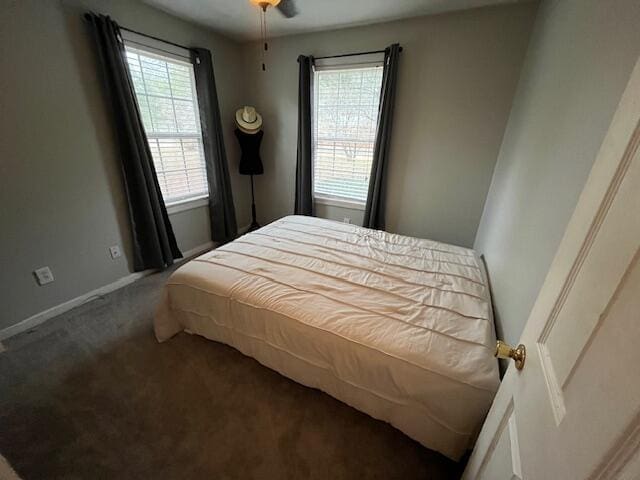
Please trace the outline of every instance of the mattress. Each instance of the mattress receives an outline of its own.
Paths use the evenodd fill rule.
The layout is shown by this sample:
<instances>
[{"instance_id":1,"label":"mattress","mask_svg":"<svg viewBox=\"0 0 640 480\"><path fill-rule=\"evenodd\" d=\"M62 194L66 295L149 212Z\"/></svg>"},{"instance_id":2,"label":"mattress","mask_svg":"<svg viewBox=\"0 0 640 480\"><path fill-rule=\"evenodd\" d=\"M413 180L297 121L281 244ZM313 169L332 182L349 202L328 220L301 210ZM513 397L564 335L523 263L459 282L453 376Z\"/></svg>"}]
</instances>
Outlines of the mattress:
<instances>
[{"instance_id":1,"label":"mattress","mask_svg":"<svg viewBox=\"0 0 640 480\"><path fill-rule=\"evenodd\" d=\"M386 421L423 445L456 460L472 445L499 385L498 363L493 357L495 338L489 293L483 264L473 250L428 240L413 238L312 217L287 216L192 260L175 271L167 281L154 323L157 340L165 341L183 329L229 345L295 381L321 390L379 420Z\"/></svg>"}]
</instances>

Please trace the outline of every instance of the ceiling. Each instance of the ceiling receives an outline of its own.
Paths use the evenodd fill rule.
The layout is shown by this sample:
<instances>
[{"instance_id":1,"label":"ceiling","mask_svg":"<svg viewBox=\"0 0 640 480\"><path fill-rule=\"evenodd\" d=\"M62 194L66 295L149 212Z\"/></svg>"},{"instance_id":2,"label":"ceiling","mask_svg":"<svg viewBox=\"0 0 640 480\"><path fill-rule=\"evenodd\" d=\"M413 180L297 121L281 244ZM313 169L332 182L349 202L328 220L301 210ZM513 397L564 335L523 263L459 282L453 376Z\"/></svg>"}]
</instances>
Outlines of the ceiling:
<instances>
[{"instance_id":1,"label":"ceiling","mask_svg":"<svg viewBox=\"0 0 640 480\"><path fill-rule=\"evenodd\" d=\"M311 31L327 30L358 25L370 24L429 14L466 9L496 4L514 3L523 0L297 0L298 14L295 18L287 19L274 9L268 9L268 19L269 36L280 36ZM253 40L259 38L259 9L247 0L142 0L146 3L176 16L201 24L232 38L242 41Z\"/></svg>"}]
</instances>

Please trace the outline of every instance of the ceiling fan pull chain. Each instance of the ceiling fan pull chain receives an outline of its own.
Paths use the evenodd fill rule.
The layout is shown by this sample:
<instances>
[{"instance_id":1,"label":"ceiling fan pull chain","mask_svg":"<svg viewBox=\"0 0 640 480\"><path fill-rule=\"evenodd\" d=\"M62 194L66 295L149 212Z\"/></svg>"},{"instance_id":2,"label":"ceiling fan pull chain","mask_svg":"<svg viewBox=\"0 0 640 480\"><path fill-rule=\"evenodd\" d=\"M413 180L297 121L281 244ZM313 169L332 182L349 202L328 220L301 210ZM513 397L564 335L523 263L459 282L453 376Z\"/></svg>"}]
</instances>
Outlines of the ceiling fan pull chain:
<instances>
[{"instance_id":1,"label":"ceiling fan pull chain","mask_svg":"<svg viewBox=\"0 0 640 480\"><path fill-rule=\"evenodd\" d=\"M260 7L260 20L262 52L262 70L266 72L266 53L269 49L268 40L268 35L267 20L266 16L269 5L270 6L274 7L279 5L282 0L249 0L254 4ZM285 16L290 17L286 13Z\"/></svg>"},{"instance_id":2,"label":"ceiling fan pull chain","mask_svg":"<svg viewBox=\"0 0 640 480\"><path fill-rule=\"evenodd\" d=\"M261 30L262 42L264 46L261 53L262 55L262 71L266 71L265 57L266 45L266 7L263 7L260 13L261 23Z\"/></svg>"},{"instance_id":3,"label":"ceiling fan pull chain","mask_svg":"<svg viewBox=\"0 0 640 480\"><path fill-rule=\"evenodd\" d=\"M267 25L266 12L266 8L265 6L264 13L264 50L265 52L268 51L268 34Z\"/></svg>"},{"instance_id":4,"label":"ceiling fan pull chain","mask_svg":"<svg viewBox=\"0 0 640 480\"><path fill-rule=\"evenodd\" d=\"M259 7L260 23L261 33L260 41L261 45L258 45L262 54L262 60L261 65L263 71L266 71L266 53L269 49L268 40L267 21L266 16L268 8L276 9L286 18L290 18L294 17L299 13L296 7L295 0L249 0L251 4Z\"/></svg>"}]
</instances>

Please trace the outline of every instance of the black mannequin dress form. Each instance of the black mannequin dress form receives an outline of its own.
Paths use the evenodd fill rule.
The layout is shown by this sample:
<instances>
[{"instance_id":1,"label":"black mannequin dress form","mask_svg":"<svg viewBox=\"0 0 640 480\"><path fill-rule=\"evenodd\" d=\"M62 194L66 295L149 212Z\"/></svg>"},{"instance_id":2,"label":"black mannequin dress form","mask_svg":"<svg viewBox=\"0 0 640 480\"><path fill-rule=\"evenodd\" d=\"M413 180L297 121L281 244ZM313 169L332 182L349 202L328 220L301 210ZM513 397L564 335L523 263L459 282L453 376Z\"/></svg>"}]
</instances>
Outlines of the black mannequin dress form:
<instances>
[{"instance_id":1,"label":"black mannequin dress form","mask_svg":"<svg viewBox=\"0 0 640 480\"><path fill-rule=\"evenodd\" d=\"M253 179L253 175L260 175L264 172L262 163L259 152L260 145L263 137L262 129L254 134L248 134L236 128L235 133L241 148L241 158L239 168L239 173L243 175L251 175L252 209L252 223L248 231L252 231L260 227L256 219L256 212Z\"/></svg>"}]
</instances>

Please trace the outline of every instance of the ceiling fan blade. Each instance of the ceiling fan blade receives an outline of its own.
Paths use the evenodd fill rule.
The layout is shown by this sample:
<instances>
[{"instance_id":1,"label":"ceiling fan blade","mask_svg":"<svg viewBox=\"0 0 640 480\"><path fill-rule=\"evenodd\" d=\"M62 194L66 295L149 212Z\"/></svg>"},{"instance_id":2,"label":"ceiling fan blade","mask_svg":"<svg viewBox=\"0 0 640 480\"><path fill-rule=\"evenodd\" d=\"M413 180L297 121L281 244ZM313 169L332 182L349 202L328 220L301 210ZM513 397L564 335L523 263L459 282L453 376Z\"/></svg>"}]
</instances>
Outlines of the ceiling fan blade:
<instances>
[{"instance_id":1,"label":"ceiling fan blade","mask_svg":"<svg viewBox=\"0 0 640 480\"><path fill-rule=\"evenodd\" d=\"M291 18L295 16L299 13L294 0L283 0L275 7L287 18Z\"/></svg>"}]
</instances>

